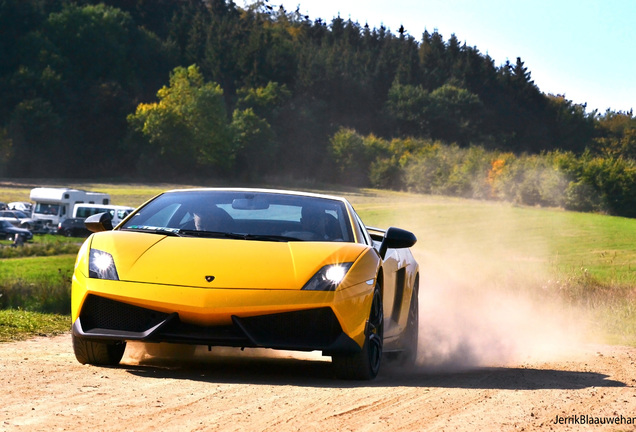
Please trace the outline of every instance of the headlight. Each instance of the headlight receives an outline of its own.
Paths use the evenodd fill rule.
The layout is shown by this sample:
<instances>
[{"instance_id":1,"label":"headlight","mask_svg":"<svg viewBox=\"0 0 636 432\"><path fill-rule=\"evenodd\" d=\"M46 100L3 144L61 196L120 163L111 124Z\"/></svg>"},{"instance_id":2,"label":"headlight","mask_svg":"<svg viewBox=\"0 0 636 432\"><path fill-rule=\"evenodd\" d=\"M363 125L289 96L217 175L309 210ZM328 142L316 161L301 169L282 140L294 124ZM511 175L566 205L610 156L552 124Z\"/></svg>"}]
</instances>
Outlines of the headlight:
<instances>
[{"instance_id":1,"label":"headlight","mask_svg":"<svg viewBox=\"0 0 636 432\"><path fill-rule=\"evenodd\" d=\"M321 268L305 285L302 289L304 290L323 291L334 291L339 284L344 280L346 274L353 264L354 263L344 263L338 264L327 265Z\"/></svg>"},{"instance_id":2,"label":"headlight","mask_svg":"<svg viewBox=\"0 0 636 432\"><path fill-rule=\"evenodd\" d=\"M89 277L92 278L112 280L119 280L117 271L111 254L95 249L91 249L89 259Z\"/></svg>"}]
</instances>

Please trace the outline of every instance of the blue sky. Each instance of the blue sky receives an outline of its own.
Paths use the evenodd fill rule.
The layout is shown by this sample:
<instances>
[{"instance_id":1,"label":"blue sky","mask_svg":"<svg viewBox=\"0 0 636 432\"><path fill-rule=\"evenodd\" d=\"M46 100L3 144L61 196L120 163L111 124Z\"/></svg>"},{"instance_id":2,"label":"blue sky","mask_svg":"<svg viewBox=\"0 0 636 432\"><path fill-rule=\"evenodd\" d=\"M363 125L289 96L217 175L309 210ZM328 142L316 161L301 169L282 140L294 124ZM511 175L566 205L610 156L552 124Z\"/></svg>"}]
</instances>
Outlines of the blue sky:
<instances>
[{"instance_id":1,"label":"blue sky","mask_svg":"<svg viewBox=\"0 0 636 432\"><path fill-rule=\"evenodd\" d=\"M298 9L312 20L321 18L329 23L337 16L377 28L384 24L394 35L402 24L408 33L419 41L424 30L440 32L446 41L454 33L460 41L478 48L481 53L491 55L497 67L509 60L513 63L521 56L535 83L543 93L561 94L578 104L587 103L588 112L596 109L602 114L609 108L615 111L628 111L636 108L636 0L376 0L269 0L270 5L283 5L289 12Z\"/></svg>"}]
</instances>

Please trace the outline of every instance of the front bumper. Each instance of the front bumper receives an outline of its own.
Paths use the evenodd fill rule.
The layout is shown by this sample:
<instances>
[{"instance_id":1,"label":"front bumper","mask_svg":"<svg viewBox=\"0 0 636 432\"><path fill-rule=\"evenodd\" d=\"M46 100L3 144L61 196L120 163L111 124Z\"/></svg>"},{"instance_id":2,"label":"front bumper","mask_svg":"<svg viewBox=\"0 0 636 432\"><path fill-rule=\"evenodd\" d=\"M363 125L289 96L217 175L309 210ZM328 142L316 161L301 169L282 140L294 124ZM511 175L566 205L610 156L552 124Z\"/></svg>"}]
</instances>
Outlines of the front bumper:
<instances>
[{"instance_id":1,"label":"front bumper","mask_svg":"<svg viewBox=\"0 0 636 432\"><path fill-rule=\"evenodd\" d=\"M79 317L73 322L73 334L80 337L103 340L135 340L153 342L167 342L217 346L254 347L307 351L319 350L328 355L332 353L355 352L360 351L360 346L344 332L332 310L327 307L241 318L233 314L231 324L206 326L185 323L180 320L178 312L166 313L136 306L90 294L86 299Z\"/></svg>"},{"instance_id":2,"label":"front bumper","mask_svg":"<svg viewBox=\"0 0 636 432\"><path fill-rule=\"evenodd\" d=\"M181 343L216 346L253 347L308 351L319 350L326 354L359 351L364 343L364 332L371 305L373 286L363 283L332 292L292 290L225 289L220 288L210 289L158 284L115 281L88 278L77 270L73 277L72 300L73 333L77 336L99 340L130 340Z\"/></svg>"}]
</instances>

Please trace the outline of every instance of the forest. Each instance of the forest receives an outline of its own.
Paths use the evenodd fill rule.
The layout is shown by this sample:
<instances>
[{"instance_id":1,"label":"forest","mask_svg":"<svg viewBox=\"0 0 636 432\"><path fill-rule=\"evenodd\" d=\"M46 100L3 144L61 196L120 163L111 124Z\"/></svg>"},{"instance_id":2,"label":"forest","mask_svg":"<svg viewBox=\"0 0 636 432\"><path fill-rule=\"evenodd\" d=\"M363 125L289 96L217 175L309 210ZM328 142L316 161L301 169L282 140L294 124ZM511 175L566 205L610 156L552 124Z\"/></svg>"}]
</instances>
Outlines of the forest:
<instances>
[{"instance_id":1,"label":"forest","mask_svg":"<svg viewBox=\"0 0 636 432\"><path fill-rule=\"evenodd\" d=\"M0 178L82 178L119 180L207 180L257 183L272 178L290 178L357 186L369 186L549 206L635 217L636 213L636 118L632 112L592 112L558 94L544 94L533 81L529 67L520 59L499 65L476 47L460 42L460 36L401 27L396 33L336 17L330 23L291 11L265 0L242 6L223 0L0 0Z\"/></svg>"}]
</instances>

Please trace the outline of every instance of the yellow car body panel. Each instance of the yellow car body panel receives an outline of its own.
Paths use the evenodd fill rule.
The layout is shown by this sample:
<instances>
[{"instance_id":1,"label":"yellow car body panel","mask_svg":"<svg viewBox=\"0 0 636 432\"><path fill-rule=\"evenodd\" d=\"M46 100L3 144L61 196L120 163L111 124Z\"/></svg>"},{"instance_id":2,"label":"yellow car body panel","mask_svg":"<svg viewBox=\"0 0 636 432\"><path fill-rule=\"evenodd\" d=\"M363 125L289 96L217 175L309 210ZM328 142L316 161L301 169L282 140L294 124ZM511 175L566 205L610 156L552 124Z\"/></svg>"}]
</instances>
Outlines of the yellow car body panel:
<instances>
[{"instance_id":1,"label":"yellow car body panel","mask_svg":"<svg viewBox=\"0 0 636 432\"><path fill-rule=\"evenodd\" d=\"M170 237L132 232L114 231L94 234L86 242L84 248L110 251L121 279L117 281L89 278L87 254L80 252L73 279L72 300L72 318L74 322L79 316L82 303L89 293L133 305L168 313L177 312L183 322L203 326L228 325L232 323L232 316L247 317L326 307L330 307L339 320L344 332L361 346L364 340L364 324L368 313L380 259L372 248L353 243L275 242ZM355 262L345 279L335 291L305 291L300 289L323 265ZM214 275L214 281L206 282L205 275Z\"/></svg>"}]
</instances>

